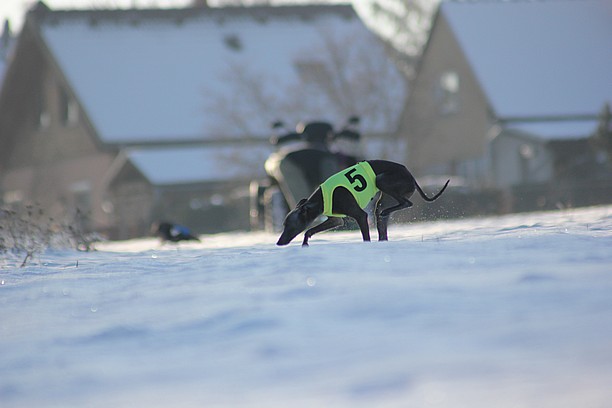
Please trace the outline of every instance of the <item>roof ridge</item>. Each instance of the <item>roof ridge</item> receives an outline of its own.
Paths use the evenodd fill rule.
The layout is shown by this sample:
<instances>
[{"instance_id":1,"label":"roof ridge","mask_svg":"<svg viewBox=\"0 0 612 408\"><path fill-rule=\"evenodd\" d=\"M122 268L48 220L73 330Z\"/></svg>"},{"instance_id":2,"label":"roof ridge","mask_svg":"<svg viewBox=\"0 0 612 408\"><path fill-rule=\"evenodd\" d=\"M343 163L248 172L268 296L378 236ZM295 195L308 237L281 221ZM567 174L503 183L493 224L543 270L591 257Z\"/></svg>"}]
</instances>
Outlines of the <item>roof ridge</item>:
<instances>
[{"instance_id":1,"label":"roof ridge","mask_svg":"<svg viewBox=\"0 0 612 408\"><path fill-rule=\"evenodd\" d=\"M185 19L195 17L209 16L218 18L227 17L249 16L264 20L271 17L294 16L305 18L312 18L320 15L339 14L347 18L358 16L350 4L302 4L237 6L233 5L218 7L191 6L179 8L104 8L82 9L51 9L40 1L27 13L41 22L48 19L52 20L58 18L87 17L97 19L107 19L127 18L132 20L136 18L145 20L150 19Z\"/></svg>"}]
</instances>

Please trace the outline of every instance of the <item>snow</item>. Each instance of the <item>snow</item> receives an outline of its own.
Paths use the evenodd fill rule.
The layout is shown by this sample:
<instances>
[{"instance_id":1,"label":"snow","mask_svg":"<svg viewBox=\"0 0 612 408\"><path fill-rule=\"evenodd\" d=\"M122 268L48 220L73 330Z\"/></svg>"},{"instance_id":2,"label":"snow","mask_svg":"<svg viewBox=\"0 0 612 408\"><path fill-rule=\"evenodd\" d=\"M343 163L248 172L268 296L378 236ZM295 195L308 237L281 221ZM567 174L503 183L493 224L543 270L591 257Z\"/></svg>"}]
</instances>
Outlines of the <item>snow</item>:
<instances>
[{"instance_id":1,"label":"snow","mask_svg":"<svg viewBox=\"0 0 612 408\"><path fill-rule=\"evenodd\" d=\"M605 102L612 100L612 83L609 79L609 73L612 69L612 54L609 49L612 38L612 7L608 0L587 0L583 1L511 2L443 2L441 10L448 21L498 117L520 117L597 114Z\"/></svg>"},{"instance_id":2,"label":"snow","mask_svg":"<svg viewBox=\"0 0 612 408\"><path fill-rule=\"evenodd\" d=\"M356 230L315 235L309 248L301 248L298 241L287 247L275 247L276 235L264 233L234 233L202 237L202 243L160 246L154 239L106 243L93 253L49 252L24 268L10 258L0 262L0 399L3 407L227 407L313 407L604 407L612 399L612 360L612 205L574 210L390 226L390 242L362 243Z\"/></svg>"},{"instance_id":3,"label":"snow","mask_svg":"<svg viewBox=\"0 0 612 408\"><path fill-rule=\"evenodd\" d=\"M210 182L237 180L247 180L265 176L262 164L272 150L270 145L254 145L245 150L244 144L239 147L225 146L190 146L126 149L125 156L118 159L122 161L126 159L132 162L147 179L154 185L163 185Z\"/></svg>"},{"instance_id":4,"label":"snow","mask_svg":"<svg viewBox=\"0 0 612 408\"><path fill-rule=\"evenodd\" d=\"M598 124L596 120L581 120L579 121L553 121L531 122L513 122L506 126L508 130L517 130L528 134L533 137L546 141L561 140L570 140L585 139L594 134L596 131Z\"/></svg>"}]
</instances>

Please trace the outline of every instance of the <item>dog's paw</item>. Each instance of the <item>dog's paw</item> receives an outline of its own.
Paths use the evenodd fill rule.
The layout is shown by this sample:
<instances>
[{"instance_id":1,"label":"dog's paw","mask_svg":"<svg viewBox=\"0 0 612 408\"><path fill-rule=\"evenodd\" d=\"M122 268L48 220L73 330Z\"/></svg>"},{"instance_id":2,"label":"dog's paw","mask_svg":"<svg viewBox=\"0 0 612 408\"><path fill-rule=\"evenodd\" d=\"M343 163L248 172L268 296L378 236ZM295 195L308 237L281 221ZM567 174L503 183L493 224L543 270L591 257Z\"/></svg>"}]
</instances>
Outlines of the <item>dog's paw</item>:
<instances>
[{"instance_id":1,"label":"dog's paw","mask_svg":"<svg viewBox=\"0 0 612 408\"><path fill-rule=\"evenodd\" d=\"M303 249L305 247L309 247L309 244L307 242L305 242L303 243L302 244Z\"/></svg>"}]
</instances>

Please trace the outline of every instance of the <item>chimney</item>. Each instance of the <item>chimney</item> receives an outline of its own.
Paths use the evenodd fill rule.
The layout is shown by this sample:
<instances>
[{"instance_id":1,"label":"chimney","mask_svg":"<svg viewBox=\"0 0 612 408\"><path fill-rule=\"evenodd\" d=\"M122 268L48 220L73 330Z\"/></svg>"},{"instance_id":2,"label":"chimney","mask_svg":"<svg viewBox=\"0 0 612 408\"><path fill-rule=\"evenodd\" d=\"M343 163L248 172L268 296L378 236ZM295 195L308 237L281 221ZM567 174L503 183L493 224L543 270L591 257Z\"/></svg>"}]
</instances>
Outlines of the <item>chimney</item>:
<instances>
[{"instance_id":1,"label":"chimney","mask_svg":"<svg viewBox=\"0 0 612 408\"><path fill-rule=\"evenodd\" d=\"M208 2L208 0L192 0L192 4L191 2L192 7L199 8L207 8L209 7Z\"/></svg>"},{"instance_id":2,"label":"chimney","mask_svg":"<svg viewBox=\"0 0 612 408\"><path fill-rule=\"evenodd\" d=\"M7 18L4 22L3 29L0 39L0 52L5 52L7 49L9 45L11 40L11 36L10 23L8 19Z\"/></svg>"}]
</instances>

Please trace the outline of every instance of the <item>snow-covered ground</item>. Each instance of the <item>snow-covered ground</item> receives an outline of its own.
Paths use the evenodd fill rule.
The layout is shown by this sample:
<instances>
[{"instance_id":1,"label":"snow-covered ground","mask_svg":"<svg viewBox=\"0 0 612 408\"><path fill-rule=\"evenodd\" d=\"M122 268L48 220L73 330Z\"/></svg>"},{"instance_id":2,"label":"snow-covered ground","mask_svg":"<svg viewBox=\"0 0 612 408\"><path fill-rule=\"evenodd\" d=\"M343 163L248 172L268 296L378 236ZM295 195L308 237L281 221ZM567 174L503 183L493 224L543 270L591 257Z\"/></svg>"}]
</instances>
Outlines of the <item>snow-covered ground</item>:
<instances>
[{"instance_id":1,"label":"snow-covered ground","mask_svg":"<svg viewBox=\"0 0 612 408\"><path fill-rule=\"evenodd\" d=\"M22 269L18 260L0 260L0 407L472 407L602 408L612 406L612 206L569 211L390 226L390 242L361 243L358 231L315 235L309 248L300 248L299 240L287 247L275 247L276 236L262 233L225 234L203 237L203 243L161 247L155 240L100 244L98 253L58 252L44 254Z\"/></svg>"}]
</instances>

